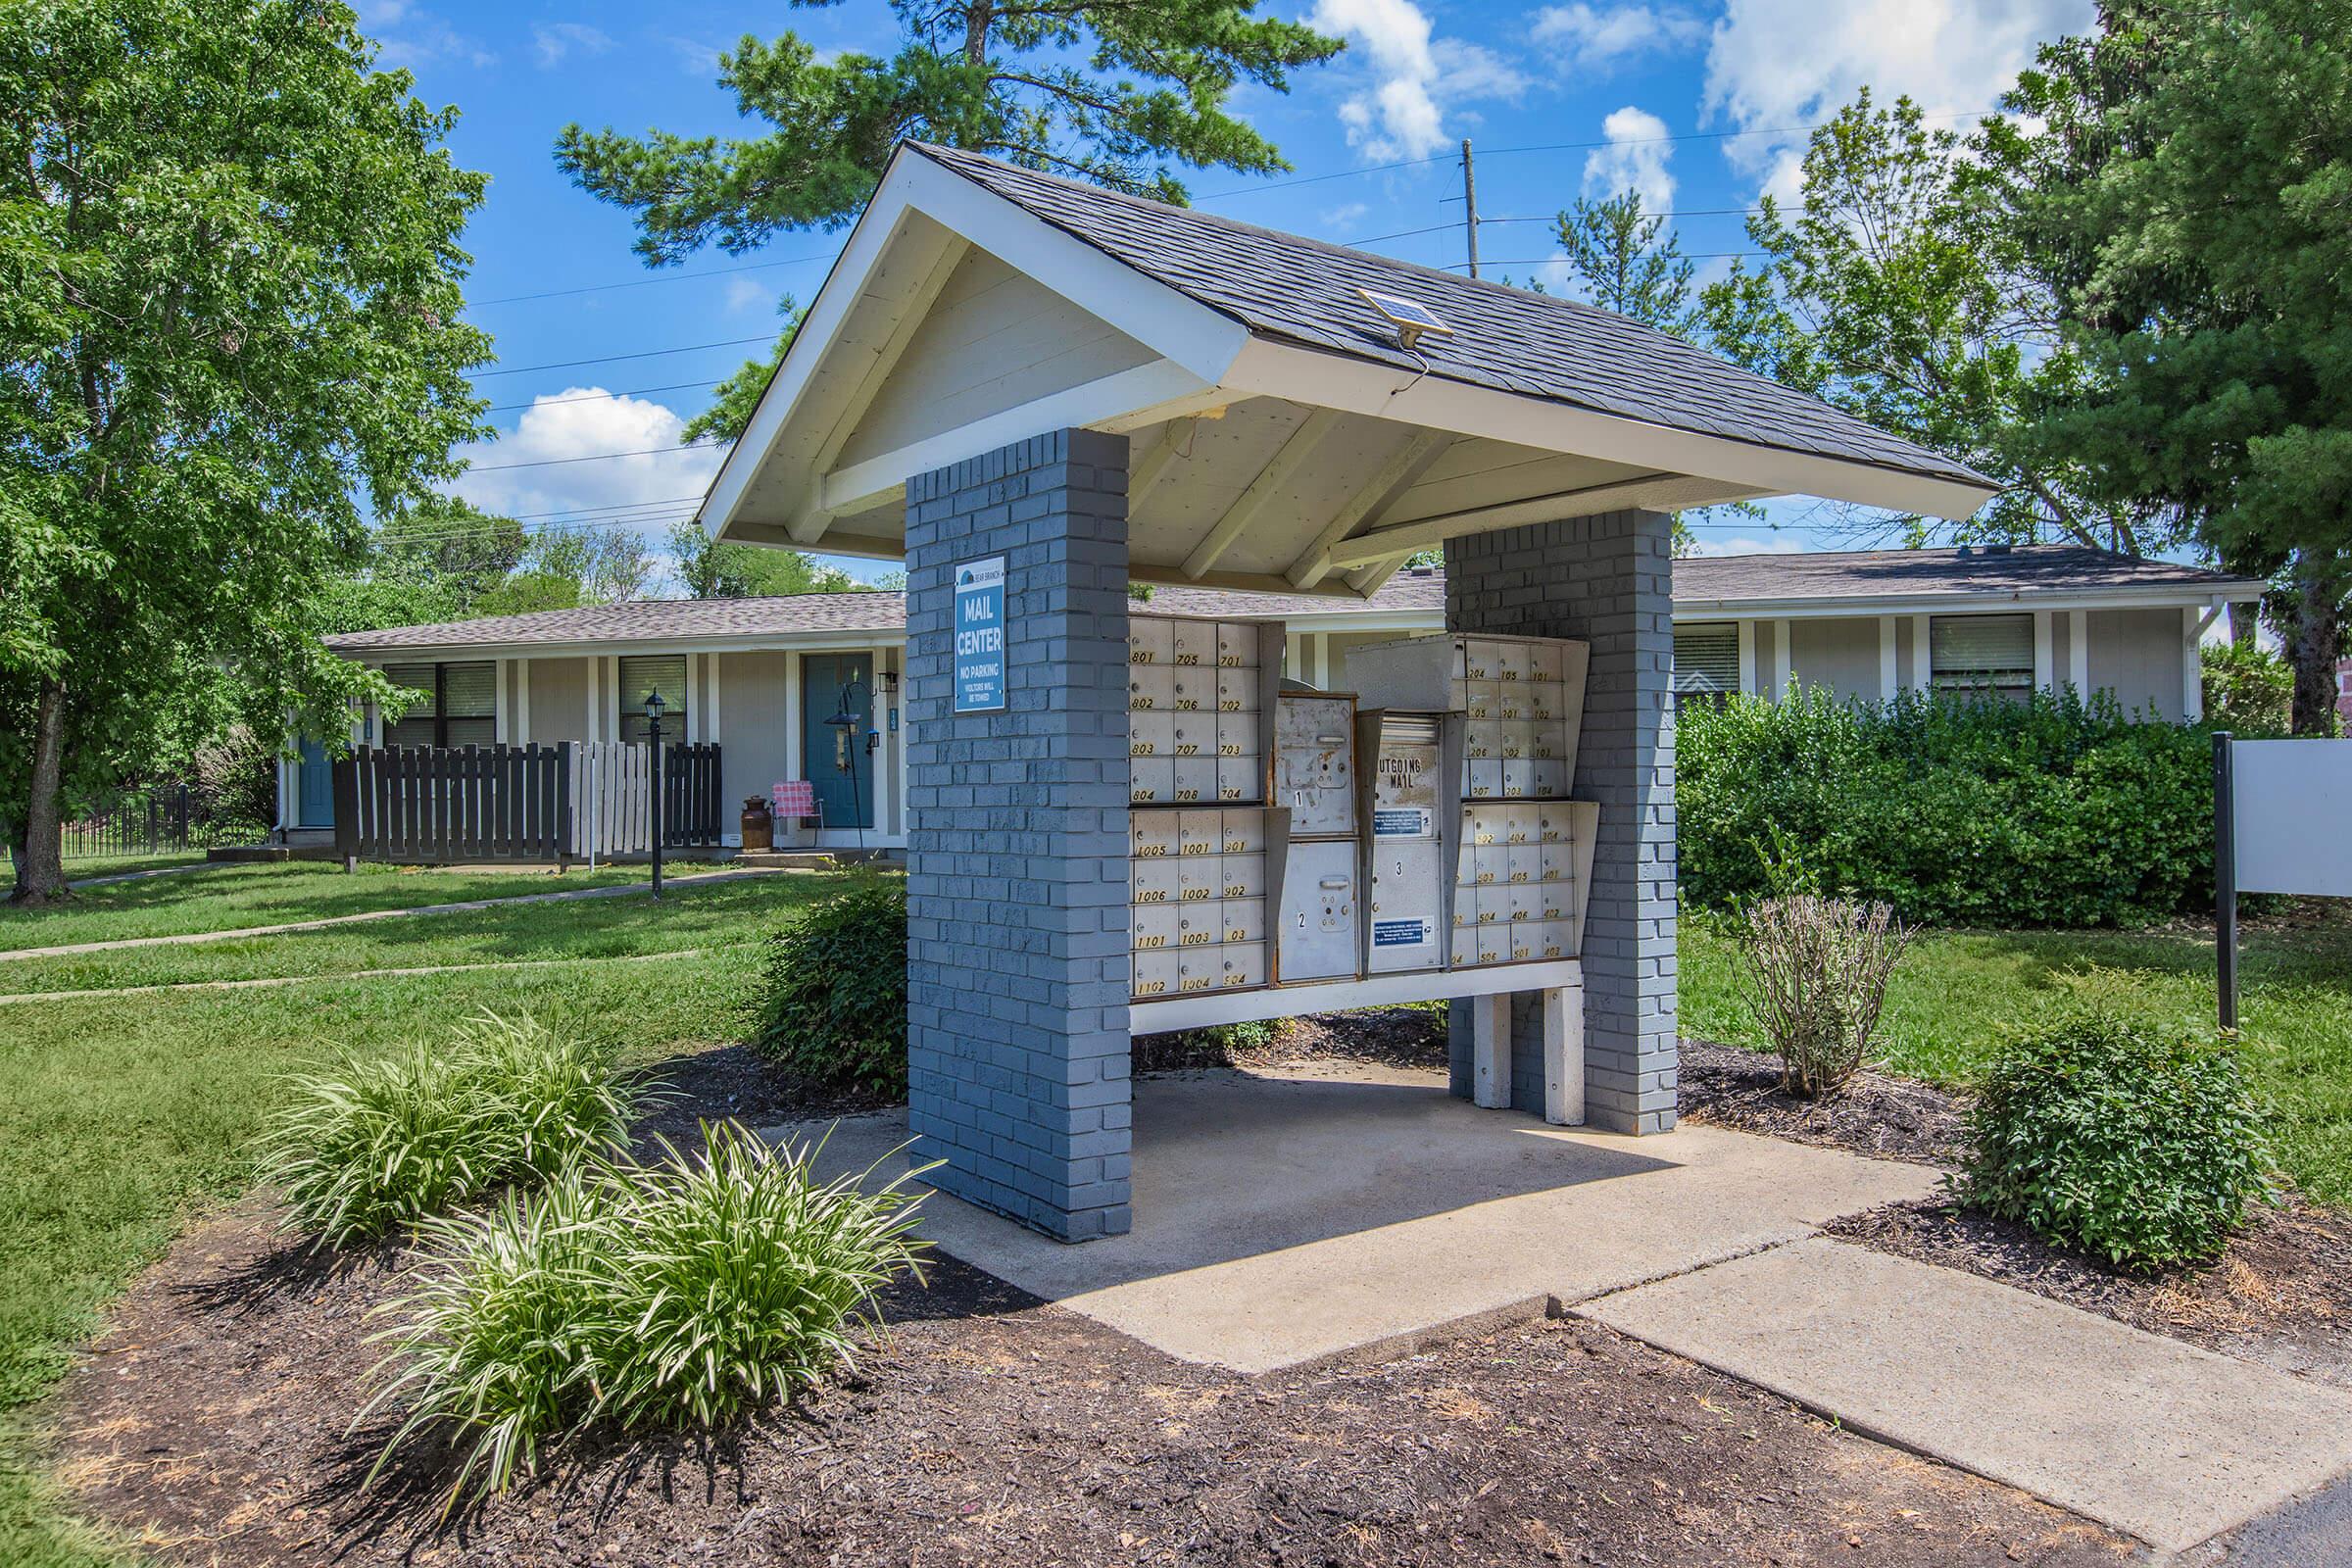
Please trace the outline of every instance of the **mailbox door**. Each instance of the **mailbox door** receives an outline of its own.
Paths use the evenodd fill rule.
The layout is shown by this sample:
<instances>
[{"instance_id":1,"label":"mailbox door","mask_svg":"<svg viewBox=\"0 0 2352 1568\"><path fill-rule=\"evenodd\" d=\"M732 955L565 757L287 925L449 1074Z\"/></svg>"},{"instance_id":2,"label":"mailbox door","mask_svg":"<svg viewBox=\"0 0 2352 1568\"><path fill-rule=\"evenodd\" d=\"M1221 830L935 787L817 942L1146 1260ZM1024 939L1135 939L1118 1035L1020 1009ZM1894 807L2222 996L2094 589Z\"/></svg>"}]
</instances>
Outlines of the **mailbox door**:
<instances>
[{"instance_id":1,"label":"mailbox door","mask_svg":"<svg viewBox=\"0 0 2352 1568\"><path fill-rule=\"evenodd\" d=\"M1359 918L1354 842L1294 842L1286 868L1279 921L1277 971L1284 981L1351 978L1357 974L1357 922Z\"/></svg>"}]
</instances>

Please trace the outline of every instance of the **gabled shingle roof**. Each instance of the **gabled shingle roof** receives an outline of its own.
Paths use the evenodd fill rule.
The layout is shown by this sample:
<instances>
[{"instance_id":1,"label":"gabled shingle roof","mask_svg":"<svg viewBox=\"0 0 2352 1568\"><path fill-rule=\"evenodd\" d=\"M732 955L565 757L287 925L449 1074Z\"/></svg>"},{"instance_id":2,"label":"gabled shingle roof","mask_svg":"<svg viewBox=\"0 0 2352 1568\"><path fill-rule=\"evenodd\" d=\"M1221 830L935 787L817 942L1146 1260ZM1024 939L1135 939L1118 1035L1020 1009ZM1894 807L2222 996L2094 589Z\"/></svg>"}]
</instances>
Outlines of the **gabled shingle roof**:
<instances>
[{"instance_id":1,"label":"gabled shingle roof","mask_svg":"<svg viewBox=\"0 0 2352 1568\"><path fill-rule=\"evenodd\" d=\"M2206 569L2073 547L2038 546L1998 554L1945 550L1821 553L1681 559L1673 566L1677 606L1764 601L1964 597L2159 588L2243 599L2265 585ZM896 640L905 630L905 596L881 591L722 600L640 601L327 637L330 649L355 656L428 649L699 642L724 643L868 631ZM1445 577L1433 570L1399 572L1367 601L1335 596L1276 595L1174 586L1156 587L1141 612L1177 615L1265 617L1413 612L1444 615Z\"/></svg>"},{"instance_id":2,"label":"gabled shingle roof","mask_svg":"<svg viewBox=\"0 0 2352 1568\"><path fill-rule=\"evenodd\" d=\"M1991 488L1989 482L1962 465L1871 426L1801 393L1743 370L1655 329L1583 303L1453 274L1017 168L986 157L924 143L909 148L1108 256L1266 336L1653 424ZM1425 336L1417 354L1398 348L1393 330L1358 294L1359 287L1402 296L1429 308L1452 329L1451 337Z\"/></svg>"}]
</instances>

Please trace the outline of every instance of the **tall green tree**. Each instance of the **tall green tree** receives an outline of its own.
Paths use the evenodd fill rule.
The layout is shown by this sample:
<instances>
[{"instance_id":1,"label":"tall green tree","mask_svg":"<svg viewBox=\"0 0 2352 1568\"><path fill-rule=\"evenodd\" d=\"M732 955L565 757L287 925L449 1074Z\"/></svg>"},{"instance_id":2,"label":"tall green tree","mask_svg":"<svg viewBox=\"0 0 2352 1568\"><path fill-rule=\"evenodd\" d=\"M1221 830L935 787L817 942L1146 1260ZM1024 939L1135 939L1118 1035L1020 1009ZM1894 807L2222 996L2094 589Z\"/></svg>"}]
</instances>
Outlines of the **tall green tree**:
<instances>
[{"instance_id":1,"label":"tall green tree","mask_svg":"<svg viewBox=\"0 0 2352 1568\"><path fill-rule=\"evenodd\" d=\"M1327 59L1343 45L1300 24L1256 17L1254 0L1165 0L1156 4L1101 4L1086 0L891 0L901 36L889 58L856 52L827 56L793 32L764 43L749 35L720 59L720 85L733 93L739 115L773 125L771 134L725 140L654 131L642 136L566 126L557 144L558 164L584 188L638 215L638 249L652 264L673 263L710 243L741 254L782 229L834 229L850 221L870 195L895 145L908 137L933 141L1178 203L1186 192L1170 163L1257 172L1289 169L1270 142L1226 107L1229 94L1245 80L1285 90L1292 70Z\"/></svg>"},{"instance_id":2,"label":"tall green tree","mask_svg":"<svg viewBox=\"0 0 2352 1568\"><path fill-rule=\"evenodd\" d=\"M701 599L739 598L870 591L870 586L837 567L826 565L803 552L716 542L692 519L673 525L668 538L676 574L690 597Z\"/></svg>"},{"instance_id":3,"label":"tall green tree","mask_svg":"<svg viewBox=\"0 0 2352 1568\"><path fill-rule=\"evenodd\" d=\"M503 584L528 555L532 541L518 520L489 514L457 497L435 494L396 516L384 520L376 533L377 574L428 582L441 588L453 615L465 615L482 595Z\"/></svg>"},{"instance_id":4,"label":"tall green tree","mask_svg":"<svg viewBox=\"0 0 2352 1568\"><path fill-rule=\"evenodd\" d=\"M2222 8L2134 2L2104 6L2098 32L2045 48L2009 104L2029 121L1988 131L1988 165L2009 178L2019 229L2065 270L2072 326L2069 348L2089 369L2076 396L2051 400L2029 430L2041 451L2069 453L2117 506L2179 508L2222 562L2278 584L2264 606L2295 667L2291 724L2298 735L2331 731L2352 573L2352 54L2344 46L2352 12L2342 0L2240 0Z\"/></svg>"},{"instance_id":5,"label":"tall green tree","mask_svg":"<svg viewBox=\"0 0 2352 1568\"><path fill-rule=\"evenodd\" d=\"M710 439L729 442L742 438L767 386L797 333L805 314L790 296L780 298L776 309L785 321L776 343L766 355L747 361L719 385L710 407L683 425L681 441L691 443Z\"/></svg>"},{"instance_id":6,"label":"tall green tree","mask_svg":"<svg viewBox=\"0 0 2352 1568\"><path fill-rule=\"evenodd\" d=\"M2029 541L2054 538L2136 553L2172 542L2172 512L2115 501L2069 453L2023 439L2032 412L2077 394L2087 372L2064 332L2066 302L2042 256L2025 244L1975 150L1952 130L1928 128L1919 107L1905 97L1882 109L1867 90L1810 136L1802 164L1804 206L1793 213L1767 196L1745 227L1763 259L1703 289L1700 314L1710 345L1731 359L1961 461L2005 483L2002 492L1962 532L1964 537ZM1908 519L1913 542L1925 542L1930 523Z\"/></svg>"},{"instance_id":7,"label":"tall green tree","mask_svg":"<svg viewBox=\"0 0 2352 1568\"><path fill-rule=\"evenodd\" d=\"M1677 234L1665 228L1663 216L1644 213L1640 193L1630 189L1602 201L1581 199L1555 216L1553 226L1563 263L1583 298L1593 305L1689 340L1698 329L1693 286L1696 265L1683 255Z\"/></svg>"},{"instance_id":8,"label":"tall green tree","mask_svg":"<svg viewBox=\"0 0 2352 1568\"><path fill-rule=\"evenodd\" d=\"M460 321L463 225L483 195L482 177L456 168L443 145L455 115L417 103L405 73L376 74L351 10L328 0L48 0L0 7L0 803L23 901L61 896L60 806L137 767L163 727L231 669L238 705L258 733L280 735L288 709L326 724L350 697L389 688L319 645L325 590L366 556L365 514L395 515L456 471L452 447L485 432L466 369L489 357L487 337Z\"/></svg>"}]
</instances>

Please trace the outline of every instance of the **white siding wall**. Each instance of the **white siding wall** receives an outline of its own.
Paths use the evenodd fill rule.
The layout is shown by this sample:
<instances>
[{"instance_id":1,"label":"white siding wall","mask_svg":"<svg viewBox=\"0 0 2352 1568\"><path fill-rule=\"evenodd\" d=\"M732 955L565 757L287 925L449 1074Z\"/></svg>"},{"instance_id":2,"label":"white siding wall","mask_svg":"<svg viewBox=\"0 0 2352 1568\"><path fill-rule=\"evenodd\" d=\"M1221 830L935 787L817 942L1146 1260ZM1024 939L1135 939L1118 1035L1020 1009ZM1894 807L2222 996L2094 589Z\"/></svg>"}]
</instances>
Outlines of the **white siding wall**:
<instances>
[{"instance_id":1,"label":"white siding wall","mask_svg":"<svg viewBox=\"0 0 2352 1568\"><path fill-rule=\"evenodd\" d=\"M2182 647L2183 615L2179 609L2090 611L2084 616L2087 632L2087 672L2092 689L2112 691L2126 710L2142 710L2166 719L2177 720L2182 716L2184 687Z\"/></svg>"},{"instance_id":2,"label":"white siding wall","mask_svg":"<svg viewBox=\"0 0 2352 1568\"><path fill-rule=\"evenodd\" d=\"M1875 705L1879 700L1880 645L1878 619L1874 616L1828 619L1802 619L1789 622L1788 653L1796 678L1809 687L1826 687L1838 697Z\"/></svg>"}]
</instances>

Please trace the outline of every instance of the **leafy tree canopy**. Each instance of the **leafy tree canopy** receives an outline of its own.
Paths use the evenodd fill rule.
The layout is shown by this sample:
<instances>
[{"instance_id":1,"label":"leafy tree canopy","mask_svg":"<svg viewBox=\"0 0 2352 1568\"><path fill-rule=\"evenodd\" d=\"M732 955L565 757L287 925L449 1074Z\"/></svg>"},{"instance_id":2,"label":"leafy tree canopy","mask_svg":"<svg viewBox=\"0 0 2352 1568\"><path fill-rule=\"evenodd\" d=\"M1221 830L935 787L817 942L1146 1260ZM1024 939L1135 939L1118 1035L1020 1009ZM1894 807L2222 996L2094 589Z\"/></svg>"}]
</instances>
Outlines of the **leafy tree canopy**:
<instances>
[{"instance_id":1,"label":"leafy tree canopy","mask_svg":"<svg viewBox=\"0 0 2352 1568\"><path fill-rule=\"evenodd\" d=\"M1556 216L1553 226L1564 264L1588 302L1688 340L1697 333L1693 281L1696 266L1682 254L1678 236L1664 228L1664 216L1644 214L1641 193L1630 189L1603 201L1580 199Z\"/></svg>"},{"instance_id":2,"label":"leafy tree canopy","mask_svg":"<svg viewBox=\"0 0 2352 1568\"><path fill-rule=\"evenodd\" d=\"M228 668L256 733L278 734L289 707L326 725L347 699L383 683L322 649L327 588L366 553L364 514L397 515L454 471L452 448L481 433L482 405L466 373L490 356L487 337L460 321L463 223L482 199L483 178L455 167L443 146L455 116L416 101L406 73L376 73L349 7L326 0L53 0L0 9L0 802L24 899L58 895L60 802L114 782L154 755L156 735Z\"/></svg>"},{"instance_id":3,"label":"leafy tree canopy","mask_svg":"<svg viewBox=\"0 0 2352 1568\"><path fill-rule=\"evenodd\" d=\"M766 43L749 36L720 58L721 79L744 117L772 124L772 134L733 139L565 127L557 144L558 164L584 188L638 215L638 251L654 264L673 263L710 243L736 254L755 248L780 229L842 227L870 196L892 150L902 139L925 139L1178 203L1187 194L1171 164L1257 172L1290 168L1263 136L1225 108L1230 91L1246 80L1285 90L1292 70L1327 59L1343 45L1300 24L1253 16L1255 0L1186 0L1107 5L1069 0L891 0L901 32L895 55L824 55L793 32Z\"/></svg>"},{"instance_id":4,"label":"leafy tree canopy","mask_svg":"<svg viewBox=\"0 0 2352 1568\"><path fill-rule=\"evenodd\" d=\"M677 575L689 596L699 599L737 598L870 591L871 586L802 552L715 542L692 520L674 524L668 537Z\"/></svg>"}]
</instances>

